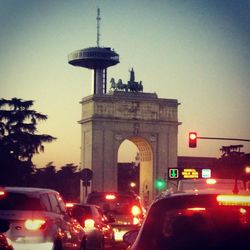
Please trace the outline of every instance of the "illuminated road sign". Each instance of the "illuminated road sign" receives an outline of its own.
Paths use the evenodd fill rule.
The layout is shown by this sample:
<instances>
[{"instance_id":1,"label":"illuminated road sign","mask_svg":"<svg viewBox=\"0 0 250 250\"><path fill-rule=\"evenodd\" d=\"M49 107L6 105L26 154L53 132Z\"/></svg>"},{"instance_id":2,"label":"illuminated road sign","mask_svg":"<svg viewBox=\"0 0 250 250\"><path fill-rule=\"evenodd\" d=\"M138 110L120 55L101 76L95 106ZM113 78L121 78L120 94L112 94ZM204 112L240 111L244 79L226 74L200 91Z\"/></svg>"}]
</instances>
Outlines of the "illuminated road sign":
<instances>
[{"instance_id":1,"label":"illuminated road sign","mask_svg":"<svg viewBox=\"0 0 250 250\"><path fill-rule=\"evenodd\" d=\"M211 170L212 169L195 168L191 167L189 168L169 168L168 171L168 179L173 179L171 180L178 179L203 179L210 178L212 177Z\"/></svg>"},{"instance_id":2,"label":"illuminated road sign","mask_svg":"<svg viewBox=\"0 0 250 250\"><path fill-rule=\"evenodd\" d=\"M172 179L177 179L179 176L179 170L175 168L170 168L169 171L169 177Z\"/></svg>"}]
</instances>

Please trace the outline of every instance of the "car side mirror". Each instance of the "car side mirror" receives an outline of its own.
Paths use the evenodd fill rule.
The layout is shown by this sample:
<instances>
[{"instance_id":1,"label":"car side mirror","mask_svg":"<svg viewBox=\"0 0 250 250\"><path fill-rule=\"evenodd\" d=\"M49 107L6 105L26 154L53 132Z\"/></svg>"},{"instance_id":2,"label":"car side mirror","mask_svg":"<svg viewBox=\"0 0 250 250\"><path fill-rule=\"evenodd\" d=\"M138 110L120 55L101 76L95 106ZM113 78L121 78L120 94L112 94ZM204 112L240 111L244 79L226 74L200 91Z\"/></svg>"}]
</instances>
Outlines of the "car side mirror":
<instances>
[{"instance_id":1,"label":"car side mirror","mask_svg":"<svg viewBox=\"0 0 250 250\"><path fill-rule=\"evenodd\" d=\"M0 233L3 233L9 230L10 225L9 221L1 219L0 220Z\"/></svg>"},{"instance_id":2,"label":"car side mirror","mask_svg":"<svg viewBox=\"0 0 250 250\"><path fill-rule=\"evenodd\" d=\"M132 230L127 232L123 235L123 242L124 242L130 246L131 245L134 243L139 232L139 229L134 229L136 230Z\"/></svg>"}]
</instances>

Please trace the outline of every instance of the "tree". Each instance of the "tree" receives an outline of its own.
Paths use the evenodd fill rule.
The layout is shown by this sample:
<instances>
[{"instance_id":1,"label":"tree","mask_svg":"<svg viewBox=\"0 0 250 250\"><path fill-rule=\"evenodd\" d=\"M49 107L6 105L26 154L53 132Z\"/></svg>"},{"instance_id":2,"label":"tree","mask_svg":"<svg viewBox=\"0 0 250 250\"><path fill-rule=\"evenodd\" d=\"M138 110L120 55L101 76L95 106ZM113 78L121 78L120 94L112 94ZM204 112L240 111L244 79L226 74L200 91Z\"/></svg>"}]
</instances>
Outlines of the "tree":
<instances>
[{"instance_id":1,"label":"tree","mask_svg":"<svg viewBox=\"0 0 250 250\"><path fill-rule=\"evenodd\" d=\"M17 98L13 98L10 100L0 99L0 167L1 174L0 179L0 184L11 185L19 185L24 183L26 176L30 174L33 170L32 158L34 154L44 151L43 143L53 142L56 138L46 134L37 134L37 122L48 119L46 115L39 113L34 110L30 109L34 102L33 100L26 101Z\"/></svg>"},{"instance_id":2,"label":"tree","mask_svg":"<svg viewBox=\"0 0 250 250\"><path fill-rule=\"evenodd\" d=\"M30 180L29 186L54 189L58 191L66 201L70 201L79 202L80 198L80 179L81 173L78 166L71 163L63 166L58 170L56 170L56 166L54 166L53 162L49 162L44 168L36 168L32 174Z\"/></svg>"},{"instance_id":3,"label":"tree","mask_svg":"<svg viewBox=\"0 0 250 250\"><path fill-rule=\"evenodd\" d=\"M35 168L35 170L32 175L30 186L38 187L42 188L46 188L57 189L56 170L56 166L54 166L53 162L49 162L44 168Z\"/></svg>"},{"instance_id":4,"label":"tree","mask_svg":"<svg viewBox=\"0 0 250 250\"><path fill-rule=\"evenodd\" d=\"M248 162L246 154L240 150L243 146L241 145L233 145L229 146L224 146L220 149L222 152L222 157L218 159L217 164L217 172L220 177L229 178L242 179L246 178L244 169Z\"/></svg>"},{"instance_id":5,"label":"tree","mask_svg":"<svg viewBox=\"0 0 250 250\"><path fill-rule=\"evenodd\" d=\"M80 195L80 186L79 188L80 182L80 172L76 170L78 170L78 166L75 165L71 163L72 164L67 164L61 167L61 169L57 171L56 175L56 179L59 186L55 189L60 192L66 201L79 201Z\"/></svg>"}]
</instances>

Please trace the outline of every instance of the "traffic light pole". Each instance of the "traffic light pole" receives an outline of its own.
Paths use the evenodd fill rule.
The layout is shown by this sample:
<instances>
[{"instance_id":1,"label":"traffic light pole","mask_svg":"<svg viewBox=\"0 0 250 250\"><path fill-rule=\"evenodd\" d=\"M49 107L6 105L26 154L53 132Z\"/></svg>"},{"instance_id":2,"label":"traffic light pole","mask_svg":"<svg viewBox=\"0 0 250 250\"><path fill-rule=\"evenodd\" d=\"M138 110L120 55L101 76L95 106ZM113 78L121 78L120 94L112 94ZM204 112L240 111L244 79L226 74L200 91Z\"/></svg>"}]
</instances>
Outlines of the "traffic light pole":
<instances>
[{"instance_id":1,"label":"traffic light pole","mask_svg":"<svg viewBox=\"0 0 250 250\"><path fill-rule=\"evenodd\" d=\"M205 139L220 140L229 140L240 141L244 141L249 142L250 140L248 139L233 138L228 138L214 137L197 137L197 139Z\"/></svg>"}]
</instances>

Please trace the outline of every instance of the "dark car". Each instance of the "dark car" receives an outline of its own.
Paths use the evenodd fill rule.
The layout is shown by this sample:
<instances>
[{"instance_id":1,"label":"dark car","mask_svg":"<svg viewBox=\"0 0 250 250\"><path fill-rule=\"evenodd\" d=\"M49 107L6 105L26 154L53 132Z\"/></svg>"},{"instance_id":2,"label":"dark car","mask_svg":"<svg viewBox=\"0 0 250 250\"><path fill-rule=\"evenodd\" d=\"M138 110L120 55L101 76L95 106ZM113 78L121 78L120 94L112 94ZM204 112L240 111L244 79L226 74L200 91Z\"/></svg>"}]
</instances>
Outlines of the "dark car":
<instances>
[{"instance_id":1,"label":"dark car","mask_svg":"<svg viewBox=\"0 0 250 250\"><path fill-rule=\"evenodd\" d=\"M128 192L124 193L116 192L93 192L88 195L86 200L88 204L94 204L100 206L104 212L107 217L113 220L111 224L115 233L115 239L117 242L122 240L123 235L128 231L136 228L140 227L144 218L145 211L140 201L140 197L133 193Z\"/></svg>"},{"instance_id":2,"label":"dark car","mask_svg":"<svg viewBox=\"0 0 250 250\"><path fill-rule=\"evenodd\" d=\"M4 220L0 219L0 250L14 250L13 247L4 233L9 230L9 226L10 226L9 222L6 220Z\"/></svg>"},{"instance_id":3,"label":"dark car","mask_svg":"<svg viewBox=\"0 0 250 250\"><path fill-rule=\"evenodd\" d=\"M123 238L126 243L130 244L129 250L175 250L179 249L204 250L216 249L238 250L249 249L250 243L250 193L233 194L231 193L223 193L215 191L205 191L169 194L155 201L150 207L143 224L140 230L136 230L126 233Z\"/></svg>"},{"instance_id":4,"label":"dark car","mask_svg":"<svg viewBox=\"0 0 250 250\"><path fill-rule=\"evenodd\" d=\"M86 234L86 245L88 250L103 250L104 248L113 249L115 241L114 240L114 233L112 227L108 224L109 222L108 218L104 214L101 208L95 205L82 204L72 203L66 203L67 208L73 218L75 218L81 225L84 229Z\"/></svg>"},{"instance_id":5,"label":"dark car","mask_svg":"<svg viewBox=\"0 0 250 250\"><path fill-rule=\"evenodd\" d=\"M86 241L84 229L82 228L80 224L67 213L65 205L59 193L53 190L49 189L22 187L5 187L0 189L0 219L8 220L10 224L9 229L5 234L15 249L36 250L36 249L59 250L86 250Z\"/></svg>"}]
</instances>

